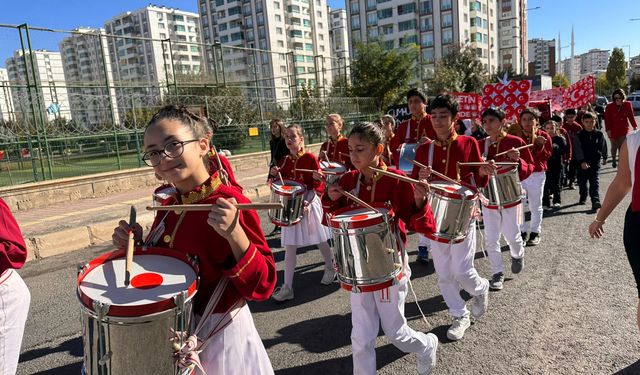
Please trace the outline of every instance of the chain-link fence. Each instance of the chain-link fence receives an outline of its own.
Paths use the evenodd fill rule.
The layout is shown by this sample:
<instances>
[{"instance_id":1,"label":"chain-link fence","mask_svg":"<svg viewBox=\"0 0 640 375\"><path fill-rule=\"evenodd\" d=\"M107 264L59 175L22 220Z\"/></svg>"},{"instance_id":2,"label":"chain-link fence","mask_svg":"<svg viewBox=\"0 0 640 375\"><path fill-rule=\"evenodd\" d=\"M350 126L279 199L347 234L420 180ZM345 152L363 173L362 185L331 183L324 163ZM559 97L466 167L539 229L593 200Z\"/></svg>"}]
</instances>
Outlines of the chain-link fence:
<instances>
[{"instance_id":1,"label":"chain-link fence","mask_svg":"<svg viewBox=\"0 0 640 375\"><path fill-rule=\"evenodd\" d=\"M219 123L213 139L215 146L235 154L268 150L269 120L276 117L303 125L311 143L325 140L324 117L330 113L340 113L346 120L347 126L355 122L372 120L379 115L373 98L340 97L341 88L347 81L348 67L346 61L333 61L324 57L303 55L296 50L286 53L218 44L206 45L194 40L175 38L158 39L117 35L131 25L124 22L119 25L108 23L105 30L81 29L66 31L30 27L26 25L0 25L0 44L15 46L13 54L4 61L6 72L0 71L0 186L104 172L141 166L144 128L151 116L163 105L181 103ZM132 30L144 34L144 30Z\"/></svg>"}]
</instances>

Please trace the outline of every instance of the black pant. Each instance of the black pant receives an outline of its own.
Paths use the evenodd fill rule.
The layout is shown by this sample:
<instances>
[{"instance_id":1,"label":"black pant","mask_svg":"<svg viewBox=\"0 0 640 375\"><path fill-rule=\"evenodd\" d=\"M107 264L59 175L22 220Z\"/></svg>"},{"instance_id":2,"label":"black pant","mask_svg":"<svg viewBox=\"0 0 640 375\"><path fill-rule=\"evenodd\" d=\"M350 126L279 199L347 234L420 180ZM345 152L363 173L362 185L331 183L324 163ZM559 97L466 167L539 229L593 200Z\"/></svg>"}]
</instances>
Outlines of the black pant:
<instances>
[{"instance_id":1,"label":"black pant","mask_svg":"<svg viewBox=\"0 0 640 375\"><path fill-rule=\"evenodd\" d=\"M585 170L581 169L578 172L578 183L579 187L580 201L586 201L587 193L591 199L591 204L600 203L599 192L599 170L600 172L599 160L597 163L591 164L589 168ZM589 186L587 188L587 182Z\"/></svg>"},{"instance_id":2,"label":"black pant","mask_svg":"<svg viewBox=\"0 0 640 375\"><path fill-rule=\"evenodd\" d=\"M625 215L624 229L623 234L623 242L629 263L632 269L638 291L638 296L640 299L640 231L637 229L640 228L640 212L632 212L630 206Z\"/></svg>"},{"instance_id":3,"label":"black pant","mask_svg":"<svg viewBox=\"0 0 640 375\"><path fill-rule=\"evenodd\" d=\"M578 166L574 156L572 157L567 166L566 180L566 184L568 185L573 184L576 180L576 175L578 170Z\"/></svg>"},{"instance_id":4,"label":"black pant","mask_svg":"<svg viewBox=\"0 0 640 375\"><path fill-rule=\"evenodd\" d=\"M562 170L563 168L561 164L557 166L550 165L546 173L546 178L544 187L543 200L543 206L550 206L551 195L553 195L553 203L561 203L561 188Z\"/></svg>"}]
</instances>

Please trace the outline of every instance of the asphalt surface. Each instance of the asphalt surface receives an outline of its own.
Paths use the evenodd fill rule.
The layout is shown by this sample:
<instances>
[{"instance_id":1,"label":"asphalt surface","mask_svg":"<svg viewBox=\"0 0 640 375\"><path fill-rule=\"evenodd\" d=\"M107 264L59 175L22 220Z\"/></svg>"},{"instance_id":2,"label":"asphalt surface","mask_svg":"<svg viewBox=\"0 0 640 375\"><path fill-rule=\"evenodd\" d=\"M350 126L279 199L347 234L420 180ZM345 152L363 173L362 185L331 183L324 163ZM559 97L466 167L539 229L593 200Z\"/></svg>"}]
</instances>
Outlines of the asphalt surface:
<instances>
[{"instance_id":1,"label":"asphalt surface","mask_svg":"<svg viewBox=\"0 0 640 375\"><path fill-rule=\"evenodd\" d=\"M626 199L607 220L605 237L599 241L588 238L587 228L594 216L587 206L577 206L579 192L564 190L562 209L545 214L541 245L526 248L524 272L514 276L508 273L504 291L490 293L489 312L473 325L460 342L450 342L445 338L450 318L438 289L433 267L415 263L417 235L411 236L408 246L413 274L412 280L419 303L432 326L427 328L410 293L406 303L406 316L413 329L435 332L441 342L435 374L640 374L640 336L635 323L636 291L632 274L622 244L623 214L630 201ZM255 322L277 374L348 374L352 372L350 340L351 319L348 293L339 289L338 285L325 286L320 284L323 271L321 256L316 249L300 249L294 282L296 299L280 304L269 301L250 304ZM94 247L85 250L30 262L20 272L30 289L32 301L17 374L73 374L79 372L82 356L80 309L75 297L76 265L90 260L108 248ZM380 331L376 348L379 374L415 373L416 357L402 353L387 341ZM268 238L276 259L281 281L284 253L277 238ZM482 276L490 277L488 261L478 249L476 266ZM602 198L615 172L610 166L605 166L601 178ZM262 227L267 234L273 227L261 212ZM508 247L503 247L503 257L508 270L509 258Z\"/></svg>"}]
</instances>

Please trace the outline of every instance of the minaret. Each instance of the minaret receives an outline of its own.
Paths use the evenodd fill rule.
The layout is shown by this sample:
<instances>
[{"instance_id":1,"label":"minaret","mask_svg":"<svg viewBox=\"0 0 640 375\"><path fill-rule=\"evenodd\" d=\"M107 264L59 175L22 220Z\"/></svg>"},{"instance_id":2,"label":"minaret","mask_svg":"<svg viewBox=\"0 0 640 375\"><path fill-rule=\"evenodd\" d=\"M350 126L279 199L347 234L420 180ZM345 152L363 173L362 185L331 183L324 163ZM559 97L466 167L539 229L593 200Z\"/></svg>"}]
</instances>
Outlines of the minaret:
<instances>
[{"instance_id":1,"label":"minaret","mask_svg":"<svg viewBox=\"0 0 640 375\"><path fill-rule=\"evenodd\" d=\"M570 71L569 80L572 85L574 82L574 76L573 78L574 70L574 62L575 64L574 57L574 44L575 46L574 39L574 31L573 26L572 24L571 37L571 56Z\"/></svg>"},{"instance_id":2,"label":"minaret","mask_svg":"<svg viewBox=\"0 0 640 375\"><path fill-rule=\"evenodd\" d=\"M563 74L564 72L564 68L563 70L561 55L562 48L561 41L560 32L559 30L558 35L557 47L558 61L556 71L559 74Z\"/></svg>"}]
</instances>

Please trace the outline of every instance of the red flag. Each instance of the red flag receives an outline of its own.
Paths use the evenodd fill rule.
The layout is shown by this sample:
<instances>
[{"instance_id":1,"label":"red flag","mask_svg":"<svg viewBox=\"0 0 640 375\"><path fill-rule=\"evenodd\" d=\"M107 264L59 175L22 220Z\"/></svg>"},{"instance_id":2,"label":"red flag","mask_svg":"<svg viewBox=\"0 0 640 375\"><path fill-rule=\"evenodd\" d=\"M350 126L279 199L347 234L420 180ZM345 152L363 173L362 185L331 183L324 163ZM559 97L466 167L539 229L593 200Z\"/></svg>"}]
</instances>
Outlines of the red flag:
<instances>
[{"instance_id":1,"label":"red flag","mask_svg":"<svg viewBox=\"0 0 640 375\"><path fill-rule=\"evenodd\" d=\"M512 80L502 83L486 84L483 89L482 111L492 106L501 107L505 112L507 118L512 118L517 116L529 104L531 85L531 81L527 80L517 81Z\"/></svg>"},{"instance_id":2,"label":"red flag","mask_svg":"<svg viewBox=\"0 0 640 375\"><path fill-rule=\"evenodd\" d=\"M578 108L592 102L595 98L595 78L592 76L587 76L570 86L564 91L563 98L563 108Z\"/></svg>"},{"instance_id":3,"label":"red flag","mask_svg":"<svg viewBox=\"0 0 640 375\"><path fill-rule=\"evenodd\" d=\"M480 117L481 101L481 96L474 93L454 92L450 94L458 98L459 106L459 110L457 118L462 119L472 119Z\"/></svg>"}]
</instances>

